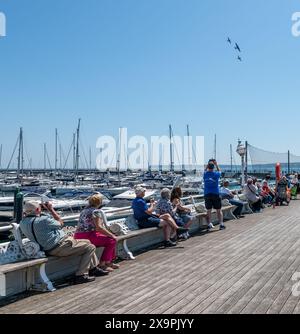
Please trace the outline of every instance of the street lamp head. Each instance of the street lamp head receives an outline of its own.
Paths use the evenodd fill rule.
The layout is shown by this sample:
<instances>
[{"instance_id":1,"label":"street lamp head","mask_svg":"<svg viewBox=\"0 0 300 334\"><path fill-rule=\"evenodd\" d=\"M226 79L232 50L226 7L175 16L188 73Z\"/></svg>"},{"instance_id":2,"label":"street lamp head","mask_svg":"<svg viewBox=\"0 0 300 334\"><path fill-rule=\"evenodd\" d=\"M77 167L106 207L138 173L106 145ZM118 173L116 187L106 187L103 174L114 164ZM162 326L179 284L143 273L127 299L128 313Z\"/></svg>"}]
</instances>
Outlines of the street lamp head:
<instances>
[{"instance_id":1,"label":"street lamp head","mask_svg":"<svg viewBox=\"0 0 300 334\"><path fill-rule=\"evenodd\" d=\"M246 155L246 149L245 144L244 146L240 140L239 139L238 146L236 152L242 157Z\"/></svg>"}]
</instances>

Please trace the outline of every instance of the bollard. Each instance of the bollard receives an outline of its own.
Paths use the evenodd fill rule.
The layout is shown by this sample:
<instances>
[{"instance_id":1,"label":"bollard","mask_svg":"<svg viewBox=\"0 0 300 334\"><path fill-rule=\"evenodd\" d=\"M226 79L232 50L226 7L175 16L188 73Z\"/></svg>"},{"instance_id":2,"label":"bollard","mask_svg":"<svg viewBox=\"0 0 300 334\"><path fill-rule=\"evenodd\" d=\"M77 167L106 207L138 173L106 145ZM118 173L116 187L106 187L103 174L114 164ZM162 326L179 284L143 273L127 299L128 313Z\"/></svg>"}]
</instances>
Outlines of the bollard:
<instances>
[{"instance_id":1,"label":"bollard","mask_svg":"<svg viewBox=\"0 0 300 334\"><path fill-rule=\"evenodd\" d=\"M19 192L16 196L15 209L16 207L16 217L15 217L17 224L19 224L23 218L23 210L24 196L22 192Z\"/></svg>"}]
</instances>

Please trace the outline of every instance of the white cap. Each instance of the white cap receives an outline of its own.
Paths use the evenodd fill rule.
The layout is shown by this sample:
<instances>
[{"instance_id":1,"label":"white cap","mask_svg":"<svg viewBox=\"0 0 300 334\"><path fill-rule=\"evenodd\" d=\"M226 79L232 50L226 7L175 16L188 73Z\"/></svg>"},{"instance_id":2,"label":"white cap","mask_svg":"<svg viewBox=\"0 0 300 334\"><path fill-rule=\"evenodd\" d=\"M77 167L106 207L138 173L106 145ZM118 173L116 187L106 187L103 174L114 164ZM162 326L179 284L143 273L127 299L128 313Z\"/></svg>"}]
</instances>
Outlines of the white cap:
<instances>
[{"instance_id":1,"label":"white cap","mask_svg":"<svg viewBox=\"0 0 300 334\"><path fill-rule=\"evenodd\" d=\"M35 214L37 209L40 208L40 202L36 201L27 201L24 206L24 209L23 210L25 214Z\"/></svg>"},{"instance_id":2,"label":"white cap","mask_svg":"<svg viewBox=\"0 0 300 334\"><path fill-rule=\"evenodd\" d=\"M139 186L135 188L135 194L138 196L144 193L145 191L146 193L146 189L140 186Z\"/></svg>"}]
</instances>

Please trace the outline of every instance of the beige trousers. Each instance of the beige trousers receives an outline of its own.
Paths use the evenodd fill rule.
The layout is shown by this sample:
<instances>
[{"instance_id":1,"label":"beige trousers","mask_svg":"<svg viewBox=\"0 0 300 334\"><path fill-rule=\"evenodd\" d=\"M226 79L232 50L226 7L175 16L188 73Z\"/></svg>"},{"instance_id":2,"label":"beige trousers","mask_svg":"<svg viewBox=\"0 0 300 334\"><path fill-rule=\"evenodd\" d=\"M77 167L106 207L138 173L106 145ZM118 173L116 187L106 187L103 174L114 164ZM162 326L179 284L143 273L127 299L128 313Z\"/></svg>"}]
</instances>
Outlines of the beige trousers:
<instances>
[{"instance_id":1,"label":"beige trousers","mask_svg":"<svg viewBox=\"0 0 300 334\"><path fill-rule=\"evenodd\" d=\"M76 240L71 237L69 237L62 241L62 242L58 247L49 253L50 256L61 257L76 256L81 256L78 271L76 272L76 276L87 275L90 269L97 267L99 261L95 253L96 247L91 244L89 240Z\"/></svg>"}]
</instances>

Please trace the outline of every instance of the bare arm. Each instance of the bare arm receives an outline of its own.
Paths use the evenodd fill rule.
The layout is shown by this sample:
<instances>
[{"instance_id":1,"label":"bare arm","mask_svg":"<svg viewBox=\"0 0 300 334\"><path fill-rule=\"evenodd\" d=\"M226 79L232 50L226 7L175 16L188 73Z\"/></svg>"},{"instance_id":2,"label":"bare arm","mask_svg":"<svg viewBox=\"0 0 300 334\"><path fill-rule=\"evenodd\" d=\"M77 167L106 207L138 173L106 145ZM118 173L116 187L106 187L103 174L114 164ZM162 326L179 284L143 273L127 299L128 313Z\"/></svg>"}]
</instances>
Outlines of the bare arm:
<instances>
[{"instance_id":1,"label":"bare arm","mask_svg":"<svg viewBox=\"0 0 300 334\"><path fill-rule=\"evenodd\" d=\"M94 219L96 227L96 231L101 233L106 236L111 238L116 239L116 236L109 231L105 228L103 226L102 219L99 217L95 217Z\"/></svg>"},{"instance_id":2,"label":"bare arm","mask_svg":"<svg viewBox=\"0 0 300 334\"><path fill-rule=\"evenodd\" d=\"M60 216L58 214L54 209L51 203L47 203L43 205L44 208L49 211L49 212L55 220L59 222L63 227L64 223Z\"/></svg>"},{"instance_id":3,"label":"bare arm","mask_svg":"<svg viewBox=\"0 0 300 334\"><path fill-rule=\"evenodd\" d=\"M155 201L151 201L150 204L150 208L149 206L148 210L145 211L146 214L151 215L152 215L155 209L156 202Z\"/></svg>"},{"instance_id":4,"label":"bare arm","mask_svg":"<svg viewBox=\"0 0 300 334\"><path fill-rule=\"evenodd\" d=\"M218 172L221 172L221 170L217 162L218 161L215 161L215 165Z\"/></svg>"}]
</instances>

